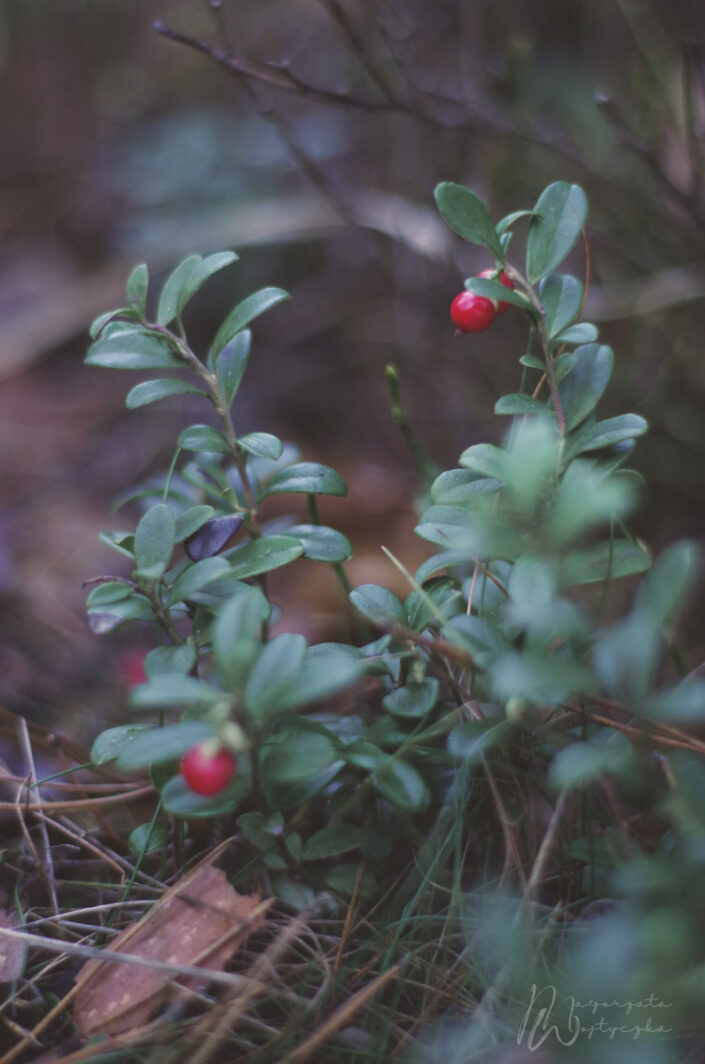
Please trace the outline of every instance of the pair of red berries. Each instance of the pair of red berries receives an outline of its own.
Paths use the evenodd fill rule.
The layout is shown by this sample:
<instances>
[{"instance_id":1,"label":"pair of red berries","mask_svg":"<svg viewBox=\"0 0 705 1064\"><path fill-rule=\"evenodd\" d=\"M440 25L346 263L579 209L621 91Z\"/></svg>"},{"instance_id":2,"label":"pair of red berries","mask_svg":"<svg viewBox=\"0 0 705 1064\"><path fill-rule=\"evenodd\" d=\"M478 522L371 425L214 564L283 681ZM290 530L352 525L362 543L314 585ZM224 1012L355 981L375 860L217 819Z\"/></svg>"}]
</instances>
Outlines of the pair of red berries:
<instances>
[{"instance_id":1,"label":"pair of red berries","mask_svg":"<svg viewBox=\"0 0 705 1064\"><path fill-rule=\"evenodd\" d=\"M202 796L212 796L225 790L236 774L237 768L236 759L232 752L219 745L216 740L206 740L189 749L182 758L180 766L181 775L191 791Z\"/></svg>"},{"instance_id":2,"label":"pair of red berries","mask_svg":"<svg viewBox=\"0 0 705 1064\"><path fill-rule=\"evenodd\" d=\"M456 296L451 305L450 316L460 332L466 333L483 331L490 327L497 314L501 314L508 310L510 306L508 302L492 300L465 290ZM479 274L479 277L500 281L502 285L510 289L514 289L514 284L506 274L493 269L487 269Z\"/></svg>"}]
</instances>

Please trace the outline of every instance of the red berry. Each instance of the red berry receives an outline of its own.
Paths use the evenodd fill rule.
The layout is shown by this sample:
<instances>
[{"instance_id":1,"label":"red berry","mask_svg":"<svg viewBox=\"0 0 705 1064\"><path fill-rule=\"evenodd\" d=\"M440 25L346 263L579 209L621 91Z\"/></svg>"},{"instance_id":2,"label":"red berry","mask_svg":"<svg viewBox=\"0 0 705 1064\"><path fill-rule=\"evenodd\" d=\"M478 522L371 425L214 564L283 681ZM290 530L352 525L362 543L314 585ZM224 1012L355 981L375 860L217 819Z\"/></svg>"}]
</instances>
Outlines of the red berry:
<instances>
[{"instance_id":1,"label":"red berry","mask_svg":"<svg viewBox=\"0 0 705 1064\"><path fill-rule=\"evenodd\" d=\"M125 651L121 654L118 663L118 668L119 678L126 688L130 688L143 683L148 679L144 667L144 660L149 648L134 648Z\"/></svg>"},{"instance_id":2,"label":"red berry","mask_svg":"<svg viewBox=\"0 0 705 1064\"><path fill-rule=\"evenodd\" d=\"M198 795L208 796L224 791L235 775L237 767L235 756L229 751L221 747L214 749L212 741L204 741L189 749L181 760L181 773L188 787Z\"/></svg>"},{"instance_id":3,"label":"red berry","mask_svg":"<svg viewBox=\"0 0 705 1064\"><path fill-rule=\"evenodd\" d=\"M451 304L450 315L459 330L466 333L484 331L491 325L495 318L496 312L492 301L466 290L457 295Z\"/></svg>"},{"instance_id":4,"label":"red berry","mask_svg":"<svg viewBox=\"0 0 705 1064\"><path fill-rule=\"evenodd\" d=\"M497 269L486 269L479 274L478 277L495 280L499 280L501 284L512 290L516 287L507 274L502 271L499 275ZM504 313L510 309L510 303L503 301L498 301L496 305L496 310L498 314Z\"/></svg>"}]
</instances>

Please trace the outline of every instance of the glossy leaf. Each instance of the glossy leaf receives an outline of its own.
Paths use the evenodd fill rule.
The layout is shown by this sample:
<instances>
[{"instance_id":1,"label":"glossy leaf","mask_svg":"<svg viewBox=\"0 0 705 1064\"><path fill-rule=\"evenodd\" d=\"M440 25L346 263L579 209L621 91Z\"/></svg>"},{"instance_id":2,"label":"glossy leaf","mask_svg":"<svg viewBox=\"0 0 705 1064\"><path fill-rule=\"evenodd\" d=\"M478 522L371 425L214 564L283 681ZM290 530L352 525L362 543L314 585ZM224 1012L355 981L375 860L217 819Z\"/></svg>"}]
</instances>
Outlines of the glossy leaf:
<instances>
[{"instance_id":1,"label":"glossy leaf","mask_svg":"<svg viewBox=\"0 0 705 1064\"><path fill-rule=\"evenodd\" d=\"M134 409L177 395L192 394L205 396L204 392L187 382L179 379L158 379L140 383L131 389L126 398L126 406L130 409Z\"/></svg>"},{"instance_id":2,"label":"glossy leaf","mask_svg":"<svg viewBox=\"0 0 705 1064\"><path fill-rule=\"evenodd\" d=\"M497 233L486 207L476 194L464 186L451 182L444 182L437 186L434 194L439 211L449 226L466 240L489 249L498 261L505 262L505 255Z\"/></svg>"},{"instance_id":3,"label":"glossy leaf","mask_svg":"<svg viewBox=\"0 0 705 1064\"><path fill-rule=\"evenodd\" d=\"M251 333L250 329L244 329L225 345L218 355L216 362L216 373L221 391L226 407L230 407L238 390L248 362L251 348Z\"/></svg>"},{"instance_id":4,"label":"glossy leaf","mask_svg":"<svg viewBox=\"0 0 705 1064\"><path fill-rule=\"evenodd\" d=\"M158 647L149 652L144 659L144 668L147 676L150 680L165 674L176 674L186 676L193 668L197 660L197 652L195 647L187 644L181 645L170 645Z\"/></svg>"},{"instance_id":5,"label":"glossy leaf","mask_svg":"<svg viewBox=\"0 0 705 1064\"><path fill-rule=\"evenodd\" d=\"M365 832L360 828L353 825L340 823L331 823L311 836L304 845L302 856L305 861L313 861L325 859L347 853L360 847L365 838Z\"/></svg>"},{"instance_id":6,"label":"glossy leaf","mask_svg":"<svg viewBox=\"0 0 705 1064\"><path fill-rule=\"evenodd\" d=\"M226 815L234 810L243 795L248 785L239 774L225 790L211 797L199 796L190 789L180 774L167 781L161 792L163 807L166 812L185 818L209 818Z\"/></svg>"},{"instance_id":7,"label":"glossy leaf","mask_svg":"<svg viewBox=\"0 0 705 1064\"><path fill-rule=\"evenodd\" d=\"M559 394L568 432L573 429L592 412L603 394L611 377L613 366L613 352L607 345L589 344L580 347L575 351L576 361L572 369L559 383Z\"/></svg>"},{"instance_id":8,"label":"glossy leaf","mask_svg":"<svg viewBox=\"0 0 705 1064\"><path fill-rule=\"evenodd\" d=\"M372 774L371 778L376 789L386 800L400 809L412 811L420 811L426 808L430 801L430 794L427 786L421 774L411 765L394 757L389 757L385 763Z\"/></svg>"},{"instance_id":9,"label":"glossy leaf","mask_svg":"<svg viewBox=\"0 0 705 1064\"><path fill-rule=\"evenodd\" d=\"M639 701L637 708L639 713L655 720L670 724L705 724L705 682L697 679L687 679L677 684L649 693Z\"/></svg>"},{"instance_id":10,"label":"glossy leaf","mask_svg":"<svg viewBox=\"0 0 705 1064\"><path fill-rule=\"evenodd\" d=\"M277 472L267 480L261 492L261 498L273 494L289 493L325 494L344 497L347 493L347 486L343 478L333 469L327 466L310 462L299 462Z\"/></svg>"},{"instance_id":11,"label":"glossy leaf","mask_svg":"<svg viewBox=\"0 0 705 1064\"><path fill-rule=\"evenodd\" d=\"M468 277L465 282L465 288L469 291L495 302L505 302L525 310L529 310L536 313L528 298L519 291L512 289L498 281L489 278L475 277Z\"/></svg>"},{"instance_id":12,"label":"glossy leaf","mask_svg":"<svg viewBox=\"0 0 705 1064\"><path fill-rule=\"evenodd\" d=\"M219 430L207 425L197 424L188 427L182 431L178 439L178 446L189 451L213 453L230 454L230 447L223 433Z\"/></svg>"},{"instance_id":13,"label":"glossy leaf","mask_svg":"<svg viewBox=\"0 0 705 1064\"><path fill-rule=\"evenodd\" d=\"M555 337L575 321L580 312L584 292L583 287L578 279L568 274L550 274L539 287L539 292L542 305L545 311L545 323L550 338Z\"/></svg>"},{"instance_id":14,"label":"glossy leaf","mask_svg":"<svg viewBox=\"0 0 705 1064\"><path fill-rule=\"evenodd\" d=\"M168 595L168 602L170 606L189 599L217 578L230 571L229 563L223 558L212 557L196 562L189 566L181 573L172 586Z\"/></svg>"},{"instance_id":15,"label":"glossy leaf","mask_svg":"<svg viewBox=\"0 0 705 1064\"><path fill-rule=\"evenodd\" d=\"M162 825L145 824L140 825L131 832L128 838L128 845L131 851L137 856L144 854L150 854L165 849L168 845L168 834L166 828Z\"/></svg>"},{"instance_id":16,"label":"glossy leaf","mask_svg":"<svg viewBox=\"0 0 705 1064\"><path fill-rule=\"evenodd\" d=\"M260 290L239 303L226 319L218 331L214 341L212 349L216 357L232 339L238 333L244 329L255 319L281 302L290 298L290 294L280 288L269 287Z\"/></svg>"},{"instance_id":17,"label":"glossy leaf","mask_svg":"<svg viewBox=\"0 0 705 1064\"><path fill-rule=\"evenodd\" d=\"M183 288L179 301L179 314L186 304L212 275L237 261L239 257L235 252L229 250L213 253L199 260L191 272Z\"/></svg>"},{"instance_id":18,"label":"glossy leaf","mask_svg":"<svg viewBox=\"0 0 705 1064\"><path fill-rule=\"evenodd\" d=\"M356 609L375 624L386 626L397 624L406 625L406 612L402 603L399 598L387 589L375 584L363 584L353 589L349 596L351 602Z\"/></svg>"},{"instance_id":19,"label":"glossy leaf","mask_svg":"<svg viewBox=\"0 0 705 1064\"><path fill-rule=\"evenodd\" d=\"M187 300L188 283L194 271L201 261L201 256L195 254L189 256L176 266L165 282L159 300L156 319L158 324L162 326L168 326L180 314Z\"/></svg>"},{"instance_id":20,"label":"glossy leaf","mask_svg":"<svg viewBox=\"0 0 705 1064\"><path fill-rule=\"evenodd\" d=\"M238 438L238 445L247 452L256 456L276 461L283 454L283 446L281 440L276 436L272 434L263 432L254 432Z\"/></svg>"},{"instance_id":21,"label":"glossy leaf","mask_svg":"<svg viewBox=\"0 0 705 1064\"><path fill-rule=\"evenodd\" d=\"M126 288L126 293L129 307L142 317L145 315L149 281L149 274L147 265L143 263L134 267L127 279Z\"/></svg>"},{"instance_id":22,"label":"glossy leaf","mask_svg":"<svg viewBox=\"0 0 705 1064\"><path fill-rule=\"evenodd\" d=\"M146 683L133 688L130 698L130 704L139 709L161 709L171 706L181 706L186 707L204 704L213 704L223 700L225 693L195 677L165 674L157 676Z\"/></svg>"},{"instance_id":23,"label":"glossy leaf","mask_svg":"<svg viewBox=\"0 0 705 1064\"><path fill-rule=\"evenodd\" d=\"M425 716L432 710L438 699L439 684L437 678L429 677L418 683L411 683L397 688L383 698L383 707L390 713L395 716L410 718L420 718Z\"/></svg>"},{"instance_id":24,"label":"glossy leaf","mask_svg":"<svg viewBox=\"0 0 705 1064\"><path fill-rule=\"evenodd\" d=\"M86 364L105 368L129 370L140 370L170 368L184 368L184 363L162 339L133 327L107 334L107 329L102 337L90 346L85 360Z\"/></svg>"},{"instance_id":25,"label":"glossy leaf","mask_svg":"<svg viewBox=\"0 0 705 1064\"><path fill-rule=\"evenodd\" d=\"M700 567L700 555L697 547L691 542L684 541L672 545L657 558L651 570L641 583L634 600L634 611L648 613L660 627L667 624L688 595L696 588L698 574Z\"/></svg>"},{"instance_id":26,"label":"glossy leaf","mask_svg":"<svg viewBox=\"0 0 705 1064\"><path fill-rule=\"evenodd\" d=\"M191 536L209 520L215 512L213 506L202 505L191 507L175 517L175 542L179 543L187 539Z\"/></svg>"},{"instance_id":27,"label":"glossy leaf","mask_svg":"<svg viewBox=\"0 0 705 1064\"><path fill-rule=\"evenodd\" d=\"M271 610L270 604L259 588L242 586L229 600L221 610L213 627L213 648L220 677L229 691L242 691L250 670L259 652L262 626L269 617Z\"/></svg>"},{"instance_id":28,"label":"glossy leaf","mask_svg":"<svg viewBox=\"0 0 705 1064\"><path fill-rule=\"evenodd\" d=\"M583 344L597 341L599 333L597 328L593 323L585 322L579 322L564 330L555 338L560 343Z\"/></svg>"},{"instance_id":29,"label":"glossy leaf","mask_svg":"<svg viewBox=\"0 0 705 1064\"><path fill-rule=\"evenodd\" d=\"M562 563L560 573L561 585L569 587L642 573L651 567L651 556L641 547L626 540L613 540L599 543L570 555Z\"/></svg>"},{"instance_id":30,"label":"glossy leaf","mask_svg":"<svg viewBox=\"0 0 705 1064\"><path fill-rule=\"evenodd\" d=\"M175 540L174 536L175 530L174 518L169 508L164 504L158 504L147 511L140 521L135 533L135 559L138 571L145 579L156 580L163 574L170 562Z\"/></svg>"},{"instance_id":31,"label":"glossy leaf","mask_svg":"<svg viewBox=\"0 0 705 1064\"><path fill-rule=\"evenodd\" d=\"M147 724L132 724L107 729L98 735L93 744L90 755L91 762L95 765L102 765L115 760L138 736L146 731L151 730L151 726Z\"/></svg>"},{"instance_id":32,"label":"glossy leaf","mask_svg":"<svg viewBox=\"0 0 705 1064\"><path fill-rule=\"evenodd\" d=\"M296 539L302 544L304 551L304 557L313 560L332 563L343 562L349 559L352 555L352 545L346 536L334 529L326 526L309 524L293 525L286 529L286 535Z\"/></svg>"},{"instance_id":33,"label":"glossy leaf","mask_svg":"<svg viewBox=\"0 0 705 1064\"><path fill-rule=\"evenodd\" d=\"M587 217L587 199L583 190L577 185L572 185L565 182L556 182L544 190L534 207L535 215L530 221L527 242L527 276L531 284L553 271L568 254L579 238Z\"/></svg>"},{"instance_id":34,"label":"glossy leaf","mask_svg":"<svg viewBox=\"0 0 705 1064\"><path fill-rule=\"evenodd\" d=\"M636 757L634 749L628 740L621 732L611 729L603 729L589 742L577 742L566 747L557 754L549 768L549 779L555 789L562 791L585 787L605 775L614 775L621 777L631 774L635 768Z\"/></svg>"},{"instance_id":35,"label":"glossy leaf","mask_svg":"<svg viewBox=\"0 0 705 1064\"><path fill-rule=\"evenodd\" d=\"M240 581L284 566L302 555L304 548L298 540L286 535L275 535L251 541L239 547L232 548L227 554L233 576Z\"/></svg>"},{"instance_id":36,"label":"glossy leaf","mask_svg":"<svg viewBox=\"0 0 705 1064\"><path fill-rule=\"evenodd\" d=\"M270 640L261 650L250 672L245 689L245 703L250 712L260 720L277 711L288 702L289 690L302 668L306 651L306 641L303 636L294 634L281 634Z\"/></svg>"},{"instance_id":37,"label":"glossy leaf","mask_svg":"<svg viewBox=\"0 0 705 1064\"><path fill-rule=\"evenodd\" d=\"M566 443L565 462L579 454L609 447L624 440L631 439L644 434L648 428L648 424L644 418L635 414L627 414L585 425L568 437Z\"/></svg>"},{"instance_id":38,"label":"glossy leaf","mask_svg":"<svg viewBox=\"0 0 705 1064\"><path fill-rule=\"evenodd\" d=\"M540 400L529 395L518 393L503 396L495 403L494 412L498 415L529 415L554 416L552 411Z\"/></svg>"},{"instance_id":39,"label":"glossy leaf","mask_svg":"<svg viewBox=\"0 0 705 1064\"><path fill-rule=\"evenodd\" d=\"M214 732L213 725L207 721L192 720L165 727L156 727L142 732L121 750L116 761L116 768L121 771L125 771L142 767L152 764L158 764L178 759L193 746L202 741L213 738Z\"/></svg>"}]
</instances>

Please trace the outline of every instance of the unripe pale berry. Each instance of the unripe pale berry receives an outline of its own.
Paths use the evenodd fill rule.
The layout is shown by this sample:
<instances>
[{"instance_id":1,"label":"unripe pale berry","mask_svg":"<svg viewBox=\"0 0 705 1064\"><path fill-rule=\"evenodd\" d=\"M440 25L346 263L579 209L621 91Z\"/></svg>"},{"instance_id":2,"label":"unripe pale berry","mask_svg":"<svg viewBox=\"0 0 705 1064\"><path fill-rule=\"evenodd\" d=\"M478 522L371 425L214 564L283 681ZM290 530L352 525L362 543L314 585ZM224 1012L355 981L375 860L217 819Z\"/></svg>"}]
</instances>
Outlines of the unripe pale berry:
<instances>
[{"instance_id":1,"label":"unripe pale berry","mask_svg":"<svg viewBox=\"0 0 705 1064\"><path fill-rule=\"evenodd\" d=\"M230 751L222 747L214 747L213 741L205 741L190 748L182 758L180 767L181 773L187 785L194 793L204 796L211 796L224 790L235 776L237 766L235 757Z\"/></svg>"},{"instance_id":2,"label":"unripe pale berry","mask_svg":"<svg viewBox=\"0 0 705 1064\"><path fill-rule=\"evenodd\" d=\"M467 333L485 331L492 323L496 315L495 308L492 301L465 290L456 296L451 305L450 314L453 321L460 331Z\"/></svg>"},{"instance_id":3,"label":"unripe pale berry","mask_svg":"<svg viewBox=\"0 0 705 1064\"><path fill-rule=\"evenodd\" d=\"M497 269L490 268L483 271L478 275L479 277L493 280L497 280L506 287L513 290L516 286L504 271L498 273ZM498 301L495 305L493 300L492 302L496 307L496 312L500 314L504 313L510 309L510 303L503 301Z\"/></svg>"}]
</instances>

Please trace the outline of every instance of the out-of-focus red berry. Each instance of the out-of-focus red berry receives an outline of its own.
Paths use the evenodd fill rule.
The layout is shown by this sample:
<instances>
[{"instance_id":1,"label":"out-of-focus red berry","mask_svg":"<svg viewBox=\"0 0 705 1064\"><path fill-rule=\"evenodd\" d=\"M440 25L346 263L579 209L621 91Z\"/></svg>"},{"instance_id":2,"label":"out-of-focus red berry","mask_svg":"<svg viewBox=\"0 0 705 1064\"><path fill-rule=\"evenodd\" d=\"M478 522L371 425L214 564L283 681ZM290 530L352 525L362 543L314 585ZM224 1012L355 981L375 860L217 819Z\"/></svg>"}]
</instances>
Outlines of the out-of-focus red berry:
<instances>
[{"instance_id":1,"label":"out-of-focus red berry","mask_svg":"<svg viewBox=\"0 0 705 1064\"><path fill-rule=\"evenodd\" d=\"M180 767L181 773L188 787L197 794L204 796L211 796L224 790L235 776L237 765L234 755L228 750L222 747L214 749L212 741L205 741L190 748L182 758Z\"/></svg>"},{"instance_id":2,"label":"out-of-focus red berry","mask_svg":"<svg viewBox=\"0 0 705 1064\"><path fill-rule=\"evenodd\" d=\"M147 676L144 667L144 659L149 650L145 648L135 648L127 650L120 655L118 662L118 673L120 680L125 687L130 688L146 682Z\"/></svg>"}]
</instances>

